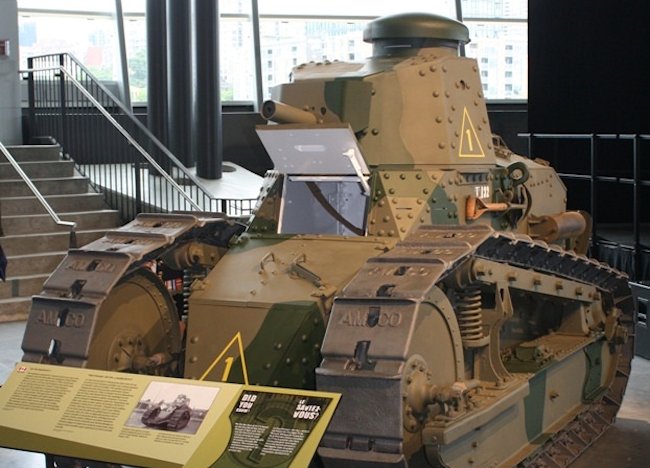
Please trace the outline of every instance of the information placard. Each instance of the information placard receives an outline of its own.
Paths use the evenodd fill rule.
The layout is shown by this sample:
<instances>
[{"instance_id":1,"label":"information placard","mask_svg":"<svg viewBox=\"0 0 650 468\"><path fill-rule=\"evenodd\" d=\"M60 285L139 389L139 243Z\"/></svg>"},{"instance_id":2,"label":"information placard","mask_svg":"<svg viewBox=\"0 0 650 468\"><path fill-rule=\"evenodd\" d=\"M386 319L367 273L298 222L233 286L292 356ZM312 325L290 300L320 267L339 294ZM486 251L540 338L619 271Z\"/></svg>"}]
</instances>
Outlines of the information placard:
<instances>
[{"instance_id":1,"label":"information placard","mask_svg":"<svg viewBox=\"0 0 650 468\"><path fill-rule=\"evenodd\" d=\"M210 466L219 467L303 467L308 465L331 418L339 398L338 394L148 376L28 363L20 363L0 390L0 445L4 447L135 466L156 467Z\"/></svg>"}]
</instances>

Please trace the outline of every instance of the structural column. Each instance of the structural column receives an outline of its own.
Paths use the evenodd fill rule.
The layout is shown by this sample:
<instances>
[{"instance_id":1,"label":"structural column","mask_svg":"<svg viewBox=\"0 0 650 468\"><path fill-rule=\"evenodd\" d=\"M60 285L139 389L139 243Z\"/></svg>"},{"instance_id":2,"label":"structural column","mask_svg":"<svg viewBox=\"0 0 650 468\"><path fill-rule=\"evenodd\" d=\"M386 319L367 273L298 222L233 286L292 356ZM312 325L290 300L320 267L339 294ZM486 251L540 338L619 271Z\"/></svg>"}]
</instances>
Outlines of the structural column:
<instances>
[{"instance_id":1,"label":"structural column","mask_svg":"<svg viewBox=\"0 0 650 468\"><path fill-rule=\"evenodd\" d=\"M167 70L168 106L168 146L172 153L186 166L190 167L195 164L195 159L193 154L192 135L191 127L193 102L192 87L192 54L190 0L167 0L166 5L167 29Z\"/></svg>"},{"instance_id":2,"label":"structural column","mask_svg":"<svg viewBox=\"0 0 650 468\"><path fill-rule=\"evenodd\" d=\"M196 144L197 166L197 176L209 179L218 179L222 177L223 144L222 135L222 114L220 94L219 53L218 45L219 29L218 0L194 0L194 12L195 62L194 87L196 99L196 110L193 123L194 137Z\"/></svg>"},{"instance_id":3,"label":"structural column","mask_svg":"<svg viewBox=\"0 0 650 468\"><path fill-rule=\"evenodd\" d=\"M167 96L167 55L166 10L164 1L156 0L147 0L146 7L147 51L147 107L148 111L147 122L149 130L163 145L167 146L168 142L167 131L167 107L168 103ZM150 153L163 168L168 170L166 158L155 145L149 148Z\"/></svg>"}]
</instances>

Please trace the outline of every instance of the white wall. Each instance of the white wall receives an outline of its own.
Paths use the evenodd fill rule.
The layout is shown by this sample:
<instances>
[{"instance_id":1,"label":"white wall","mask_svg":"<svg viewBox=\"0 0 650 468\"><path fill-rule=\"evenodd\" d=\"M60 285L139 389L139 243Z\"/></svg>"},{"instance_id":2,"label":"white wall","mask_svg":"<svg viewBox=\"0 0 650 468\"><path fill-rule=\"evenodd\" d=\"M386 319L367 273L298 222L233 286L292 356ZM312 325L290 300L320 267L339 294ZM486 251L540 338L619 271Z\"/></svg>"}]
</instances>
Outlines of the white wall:
<instances>
[{"instance_id":1,"label":"white wall","mask_svg":"<svg viewBox=\"0 0 650 468\"><path fill-rule=\"evenodd\" d=\"M18 74L19 66L18 49L19 51L18 38L17 0L0 0L0 39L10 39L10 57L0 57L0 141L4 144L18 144L22 143L20 97L20 78Z\"/></svg>"}]
</instances>

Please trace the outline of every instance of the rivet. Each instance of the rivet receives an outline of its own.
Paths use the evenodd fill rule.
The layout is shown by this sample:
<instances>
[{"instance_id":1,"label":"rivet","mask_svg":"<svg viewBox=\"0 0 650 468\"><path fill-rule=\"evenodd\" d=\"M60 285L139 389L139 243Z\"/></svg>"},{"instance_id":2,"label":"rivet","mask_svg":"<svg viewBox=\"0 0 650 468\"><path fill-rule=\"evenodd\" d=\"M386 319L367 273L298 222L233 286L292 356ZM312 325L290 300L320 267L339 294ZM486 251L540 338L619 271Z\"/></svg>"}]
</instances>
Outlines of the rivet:
<instances>
[{"instance_id":1,"label":"rivet","mask_svg":"<svg viewBox=\"0 0 650 468\"><path fill-rule=\"evenodd\" d=\"M438 123L442 123L443 119L441 118L443 117L437 116L435 120Z\"/></svg>"},{"instance_id":2,"label":"rivet","mask_svg":"<svg viewBox=\"0 0 650 468\"><path fill-rule=\"evenodd\" d=\"M191 338L190 342L194 344L198 342L199 342L199 336L195 336Z\"/></svg>"},{"instance_id":3,"label":"rivet","mask_svg":"<svg viewBox=\"0 0 650 468\"><path fill-rule=\"evenodd\" d=\"M390 178L390 174L388 173L384 173L383 175L384 179L388 179Z\"/></svg>"},{"instance_id":4,"label":"rivet","mask_svg":"<svg viewBox=\"0 0 650 468\"><path fill-rule=\"evenodd\" d=\"M447 67L443 66L442 65L442 70L443 72L447 72Z\"/></svg>"},{"instance_id":5,"label":"rivet","mask_svg":"<svg viewBox=\"0 0 650 468\"><path fill-rule=\"evenodd\" d=\"M388 233L388 236L391 237L395 236L395 232L394 230L390 230Z\"/></svg>"},{"instance_id":6,"label":"rivet","mask_svg":"<svg viewBox=\"0 0 650 468\"><path fill-rule=\"evenodd\" d=\"M435 72L437 70L436 66L432 65L429 68L429 69L431 72Z\"/></svg>"},{"instance_id":7,"label":"rivet","mask_svg":"<svg viewBox=\"0 0 650 468\"><path fill-rule=\"evenodd\" d=\"M198 361L198 357L197 356L193 356L190 358L190 362L192 363L196 363Z\"/></svg>"},{"instance_id":8,"label":"rivet","mask_svg":"<svg viewBox=\"0 0 650 468\"><path fill-rule=\"evenodd\" d=\"M439 97L440 94L439 91L435 90L437 91L433 91L432 95L434 96L432 97L437 97L435 98Z\"/></svg>"},{"instance_id":9,"label":"rivet","mask_svg":"<svg viewBox=\"0 0 650 468\"><path fill-rule=\"evenodd\" d=\"M375 136L379 134L379 129L377 128L373 128L371 132Z\"/></svg>"},{"instance_id":10,"label":"rivet","mask_svg":"<svg viewBox=\"0 0 650 468\"><path fill-rule=\"evenodd\" d=\"M440 142L438 145L438 146L440 149L444 149L446 145L445 144L444 142Z\"/></svg>"},{"instance_id":11,"label":"rivet","mask_svg":"<svg viewBox=\"0 0 650 468\"><path fill-rule=\"evenodd\" d=\"M400 179L403 180L407 179L406 178L406 174L405 173L401 173L400 175Z\"/></svg>"},{"instance_id":12,"label":"rivet","mask_svg":"<svg viewBox=\"0 0 650 468\"><path fill-rule=\"evenodd\" d=\"M420 70L419 73L420 76L423 77L427 74L426 73L424 70Z\"/></svg>"}]
</instances>

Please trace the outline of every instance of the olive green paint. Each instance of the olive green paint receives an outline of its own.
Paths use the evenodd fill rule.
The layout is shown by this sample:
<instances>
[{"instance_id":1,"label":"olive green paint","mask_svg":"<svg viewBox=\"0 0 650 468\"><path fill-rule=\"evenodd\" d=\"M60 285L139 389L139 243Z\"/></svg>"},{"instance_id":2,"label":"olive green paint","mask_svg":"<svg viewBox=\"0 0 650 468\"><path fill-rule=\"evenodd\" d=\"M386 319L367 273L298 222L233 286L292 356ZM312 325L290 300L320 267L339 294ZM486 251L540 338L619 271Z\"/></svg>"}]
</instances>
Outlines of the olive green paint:
<instances>
[{"instance_id":1,"label":"olive green paint","mask_svg":"<svg viewBox=\"0 0 650 468\"><path fill-rule=\"evenodd\" d=\"M321 314L315 302L278 303L272 306L253 340L244 350L250 384L311 389L315 388L315 376L313 369L321 362L320 347L325 328ZM241 358L234 359L228 382L244 383Z\"/></svg>"},{"instance_id":2,"label":"olive green paint","mask_svg":"<svg viewBox=\"0 0 650 468\"><path fill-rule=\"evenodd\" d=\"M543 419L546 388L546 371L541 371L529 380L530 394L524 399L525 413L525 423L527 436L529 441L533 440L541 434L543 429Z\"/></svg>"},{"instance_id":3,"label":"olive green paint","mask_svg":"<svg viewBox=\"0 0 650 468\"><path fill-rule=\"evenodd\" d=\"M601 341L597 341L584 348L584 350L587 362L587 371L583 391L583 401L590 402L599 397L604 390L601 386L602 370L602 362L601 358L603 342Z\"/></svg>"},{"instance_id":4,"label":"olive green paint","mask_svg":"<svg viewBox=\"0 0 650 468\"><path fill-rule=\"evenodd\" d=\"M341 121L349 123L352 130L356 133L368 127L369 121L371 95L372 87L371 83L355 79L325 81L324 92L325 101L328 108L339 116Z\"/></svg>"}]
</instances>

